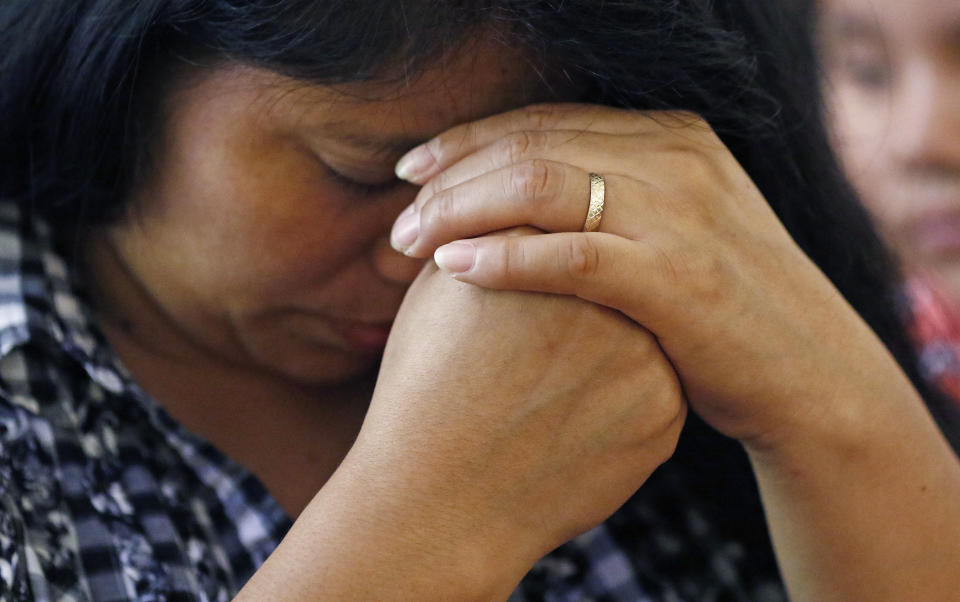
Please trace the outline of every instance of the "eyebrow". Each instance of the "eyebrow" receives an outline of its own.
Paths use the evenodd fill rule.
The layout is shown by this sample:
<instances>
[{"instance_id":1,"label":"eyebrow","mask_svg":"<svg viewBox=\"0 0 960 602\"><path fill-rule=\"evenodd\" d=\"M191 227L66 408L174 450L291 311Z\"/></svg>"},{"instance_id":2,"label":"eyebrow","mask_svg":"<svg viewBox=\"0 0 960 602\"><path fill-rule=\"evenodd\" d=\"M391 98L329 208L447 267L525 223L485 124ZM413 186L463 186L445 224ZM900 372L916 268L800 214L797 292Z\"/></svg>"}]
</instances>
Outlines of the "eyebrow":
<instances>
[{"instance_id":1,"label":"eyebrow","mask_svg":"<svg viewBox=\"0 0 960 602\"><path fill-rule=\"evenodd\" d=\"M835 19L828 21L824 30L830 34L841 38L858 39L877 39L882 37L880 26L875 20L862 18L862 17L845 14Z\"/></svg>"}]
</instances>

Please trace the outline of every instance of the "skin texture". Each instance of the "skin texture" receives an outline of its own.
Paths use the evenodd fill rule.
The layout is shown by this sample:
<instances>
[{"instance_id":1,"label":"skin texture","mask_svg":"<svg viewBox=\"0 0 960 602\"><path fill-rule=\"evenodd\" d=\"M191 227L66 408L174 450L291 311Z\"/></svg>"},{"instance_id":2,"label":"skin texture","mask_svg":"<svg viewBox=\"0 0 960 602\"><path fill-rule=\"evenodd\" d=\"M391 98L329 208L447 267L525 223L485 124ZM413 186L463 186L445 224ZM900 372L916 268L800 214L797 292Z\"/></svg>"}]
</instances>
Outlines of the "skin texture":
<instances>
[{"instance_id":1,"label":"skin texture","mask_svg":"<svg viewBox=\"0 0 960 602\"><path fill-rule=\"evenodd\" d=\"M348 344L330 321L392 322L407 286L425 262L394 253L386 243L391 223L417 189L394 178L393 166L401 151L458 123L529 103L542 93L527 66L510 49L467 46L463 56L398 88L380 84L342 89L308 87L250 68L229 68L202 77L173 98L158 172L134 200L129 218L87 238L87 266L107 337L138 380L173 416L251 469L297 521L292 531L240 595L262 600L505 597L539 556L611 515L674 450L687 409L674 371L650 332L613 311L571 297L489 291L455 282L432 268L424 269L393 323L374 392L370 369L380 351ZM365 195L331 179L324 165L383 188ZM371 146L391 148L391 154L373 155Z\"/></svg>"},{"instance_id":2,"label":"skin texture","mask_svg":"<svg viewBox=\"0 0 960 602\"><path fill-rule=\"evenodd\" d=\"M430 256L458 280L489 288L551 292L579 297L617 310L654 333L678 374L690 407L716 429L744 443L758 479L780 565L793 600L853 600L951 599L960 583L951 568L960 562L960 542L955 527L960 521L960 466L907 380L875 336L792 241L753 184L707 124L692 114L640 113L586 105L540 105L458 126L413 150L398 163L399 175L424 187L394 226L392 243L412 256ZM598 232L580 233L586 211L590 171L605 175L606 206ZM520 224L534 227L543 234L504 236L489 233Z\"/></svg>"},{"instance_id":3,"label":"skin texture","mask_svg":"<svg viewBox=\"0 0 960 602\"><path fill-rule=\"evenodd\" d=\"M394 179L393 164L406 149L454 124L532 101L541 93L525 64L511 51L479 41L450 67L426 73L415 82L331 87L308 86L265 71L235 65L188 81L167 103L169 118L155 174L134 196L127 219L87 237L87 268L106 335L141 384L187 427L203 435L262 479L287 511L296 516L339 464L357 434L372 392L375 369L404 292L424 263L393 252L387 239L392 220L413 198L417 188ZM359 188L333 176L331 170L369 186Z\"/></svg>"},{"instance_id":4,"label":"skin texture","mask_svg":"<svg viewBox=\"0 0 960 602\"><path fill-rule=\"evenodd\" d=\"M609 516L672 451L689 404L714 426L745 443L757 472L784 573L796 600L931 599L956 590L957 535L960 468L909 383L874 336L792 241L741 168L707 125L694 115L639 113L579 105L544 105L518 110L542 96L521 56L507 48L469 46L445 64L398 88L372 84L343 89L303 86L249 69L229 69L203 77L172 100L157 174L136 196L128 219L88 239L88 267L108 337L138 379L178 419L248 466L298 519L291 531L238 597L253 600L355 599L402 600L504 599L537 557ZM362 137L394 150L428 138L396 170L406 179L365 197L334 185L324 163L369 183L391 182L392 158L353 148ZM427 265L404 297L403 284L440 245L469 237L477 262L454 278ZM607 176L607 208L598 233L581 234L589 170ZM377 322L395 317L372 395L368 375L377 354L367 344L377 331L344 329L343 321ZM416 201L393 237L417 227L420 241L400 244L414 259L388 259L387 235L401 208ZM333 135L332 123L358 129Z\"/></svg>"},{"instance_id":5,"label":"skin texture","mask_svg":"<svg viewBox=\"0 0 960 602\"><path fill-rule=\"evenodd\" d=\"M407 155L426 154L425 171L410 180L427 183L417 195L413 212L401 217L394 231L394 245L407 222L419 223L420 237L404 251L411 256L428 256L437 246L455 239L524 224L557 234L534 237L489 237L457 244L475 249L475 265L456 276L461 280L499 288L521 288L576 295L621 311L654 332L679 371L692 406L717 429L754 447L775 446L821 409L795 401L797 390L778 381L791 370L799 383L843 382L843 375L858 368L842 358L848 353L847 341L832 347L822 334L831 325L870 347L878 347L875 337L791 239L751 181L706 123L693 115L670 113L649 114L579 105L546 105L526 108L453 129ZM587 236L575 232L583 226L589 172L605 174L607 203L598 232ZM827 388L805 396L815 400L833 395Z\"/></svg>"},{"instance_id":6,"label":"skin texture","mask_svg":"<svg viewBox=\"0 0 960 602\"><path fill-rule=\"evenodd\" d=\"M820 0L820 39L826 74L825 90L830 106L830 121L837 148L850 177L889 241L902 257L908 270L931 274L956 303L960 305L960 5L949 0Z\"/></svg>"},{"instance_id":7,"label":"skin texture","mask_svg":"<svg viewBox=\"0 0 960 602\"><path fill-rule=\"evenodd\" d=\"M675 372L649 333L616 312L570 297L484 290L454 281L433 268L424 271L410 289L395 323L371 405L359 437L342 465L305 511L292 531L240 595L241 599L460 600L504 600L534 562L561 543L599 523L620 506L673 451L686 412Z\"/></svg>"}]
</instances>

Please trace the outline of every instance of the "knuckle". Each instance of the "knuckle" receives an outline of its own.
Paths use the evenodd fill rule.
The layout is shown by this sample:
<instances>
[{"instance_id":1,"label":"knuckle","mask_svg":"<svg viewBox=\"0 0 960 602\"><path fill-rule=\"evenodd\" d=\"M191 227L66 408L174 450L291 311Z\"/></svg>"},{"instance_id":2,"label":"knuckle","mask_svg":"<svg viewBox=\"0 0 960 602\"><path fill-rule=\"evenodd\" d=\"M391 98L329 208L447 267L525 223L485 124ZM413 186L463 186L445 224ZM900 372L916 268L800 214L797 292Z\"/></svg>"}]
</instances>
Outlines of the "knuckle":
<instances>
[{"instance_id":1,"label":"knuckle","mask_svg":"<svg viewBox=\"0 0 960 602\"><path fill-rule=\"evenodd\" d=\"M544 136L542 132L530 131L521 131L509 134L502 140L503 151L508 160L512 163L520 162L534 152L538 148L542 147L544 142Z\"/></svg>"},{"instance_id":2,"label":"knuckle","mask_svg":"<svg viewBox=\"0 0 960 602\"><path fill-rule=\"evenodd\" d=\"M550 128L554 125L557 119L557 113L556 108L546 104L529 105L522 109L522 122L531 128L538 130Z\"/></svg>"},{"instance_id":3,"label":"knuckle","mask_svg":"<svg viewBox=\"0 0 960 602\"><path fill-rule=\"evenodd\" d=\"M513 282L518 279L526 262L525 252L525 248L523 244L523 237L514 237L504 239L503 249L500 268L503 279L508 286Z\"/></svg>"},{"instance_id":4,"label":"knuckle","mask_svg":"<svg viewBox=\"0 0 960 602\"><path fill-rule=\"evenodd\" d=\"M418 199L421 199L420 208L424 206L438 194L447 188L446 183L447 178L445 171L441 171L432 177L417 195Z\"/></svg>"},{"instance_id":5,"label":"knuckle","mask_svg":"<svg viewBox=\"0 0 960 602\"><path fill-rule=\"evenodd\" d=\"M698 113L688 110L671 110L652 111L651 115L661 124L669 128L690 128L694 130L699 130L703 129L712 131L712 129L703 117Z\"/></svg>"},{"instance_id":6,"label":"knuckle","mask_svg":"<svg viewBox=\"0 0 960 602\"><path fill-rule=\"evenodd\" d=\"M678 418L682 418L685 414L685 405L680 386L672 369L664 358L660 366L663 373L661 377L664 382L662 391L655 399L654 406L651 413L654 418L654 424L657 431L662 433L671 430Z\"/></svg>"},{"instance_id":7,"label":"knuckle","mask_svg":"<svg viewBox=\"0 0 960 602\"><path fill-rule=\"evenodd\" d=\"M673 170L684 175L683 186L671 195L677 208L691 216L704 217L717 209L712 201L726 185L727 178L722 165L718 163L717 158L710 150L699 145L685 144L671 148Z\"/></svg>"},{"instance_id":8,"label":"knuckle","mask_svg":"<svg viewBox=\"0 0 960 602\"><path fill-rule=\"evenodd\" d=\"M659 376L661 383L659 391L653 392L645 397L644 409L642 418L643 424L642 428L650 437L664 445L665 460L671 456L674 450L676 436L679 432L679 428L686 416L686 405L679 386L673 374Z\"/></svg>"},{"instance_id":9,"label":"knuckle","mask_svg":"<svg viewBox=\"0 0 960 602\"><path fill-rule=\"evenodd\" d=\"M693 131L702 136L704 140L711 142L719 141L719 139L710 123L700 114L690 111L676 111L677 118L689 128Z\"/></svg>"},{"instance_id":10,"label":"knuckle","mask_svg":"<svg viewBox=\"0 0 960 602\"><path fill-rule=\"evenodd\" d=\"M678 405L678 412L670 421L665 424L661 432L659 433L657 455L656 460L661 464L670 459L676 451L679 441L679 435L685 416L685 412L682 405Z\"/></svg>"},{"instance_id":11,"label":"knuckle","mask_svg":"<svg viewBox=\"0 0 960 602\"><path fill-rule=\"evenodd\" d=\"M519 199L528 203L537 203L551 196L556 188L555 180L557 176L547 161L536 159L519 163L512 167L510 177L512 193L516 195Z\"/></svg>"},{"instance_id":12,"label":"knuckle","mask_svg":"<svg viewBox=\"0 0 960 602\"><path fill-rule=\"evenodd\" d=\"M479 135L478 127L476 123L471 122L463 125L434 138L425 145L430 150L438 164L446 164L452 156L456 156L460 154L466 149L472 148Z\"/></svg>"},{"instance_id":13,"label":"knuckle","mask_svg":"<svg viewBox=\"0 0 960 602\"><path fill-rule=\"evenodd\" d=\"M428 202L421 208L420 225L420 229L422 234L436 233L456 219L458 206L454 192L451 190L446 190L430 198Z\"/></svg>"},{"instance_id":14,"label":"knuckle","mask_svg":"<svg viewBox=\"0 0 960 602\"><path fill-rule=\"evenodd\" d=\"M448 151L449 143L446 137L441 135L433 138L426 142L423 147L429 154L435 164L443 166Z\"/></svg>"},{"instance_id":15,"label":"knuckle","mask_svg":"<svg viewBox=\"0 0 960 602\"><path fill-rule=\"evenodd\" d=\"M712 171L710 158L704 149L691 145L684 145L674 149L674 155L685 176L690 176L696 178L705 178L710 176Z\"/></svg>"},{"instance_id":16,"label":"knuckle","mask_svg":"<svg viewBox=\"0 0 960 602\"><path fill-rule=\"evenodd\" d=\"M559 260L561 266L569 276L579 279L590 278L596 275L600 271L601 255L599 247L587 236L571 236L565 245L561 245L561 256Z\"/></svg>"},{"instance_id":17,"label":"knuckle","mask_svg":"<svg viewBox=\"0 0 960 602\"><path fill-rule=\"evenodd\" d=\"M503 144L505 153L508 159L512 163L517 163L526 153L531 144L531 135L527 132L518 132L509 135L505 138Z\"/></svg>"},{"instance_id":18,"label":"knuckle","mask_svg":"<svg viewBox=\"0 0 960 602\"><path fill-rule=\"evenodd\" d=\"M634 435L633 444L637 447L637 451L646 455L650 455L659 462L663 462L673 454L679 433L686 416L686 404L679 380L669 361L654 343L655 352L635 353L631 355L634 377L636 385L633 389L635 396L635 409L625 422Z\"/></svg>"},{"instance_id":19,"label":"knuckle","mask_svg":"<svg viewBox=\"0 0 960 602\"><path fill-rule=\"evenodd\" d=\"M672 110L668 112L672 117L683 123L693 125L702 124L706 125L706 122L700 114L693 111L679 109L681 110Z\"/></svg>"}]
</instances>

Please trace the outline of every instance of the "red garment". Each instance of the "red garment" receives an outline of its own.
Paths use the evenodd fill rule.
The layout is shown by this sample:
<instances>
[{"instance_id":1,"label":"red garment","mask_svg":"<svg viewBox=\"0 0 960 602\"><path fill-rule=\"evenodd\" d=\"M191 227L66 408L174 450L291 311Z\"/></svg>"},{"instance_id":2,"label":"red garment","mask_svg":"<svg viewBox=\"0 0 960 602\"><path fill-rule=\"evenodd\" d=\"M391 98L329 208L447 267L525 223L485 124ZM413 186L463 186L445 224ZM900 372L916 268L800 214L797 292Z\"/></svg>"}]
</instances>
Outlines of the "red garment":
<instances>
[{"instance_id":1,"label":"red garment","mask_svg":"<svg viewBox=\"0 0 960 602\"><path fill-rule=\"evenodd\" d=\"M921 370L926 378L937 385L960 404L960 307L951 302L948 296L940 289L931 277L915 276L908 279L906 289L909 298L912 315L910 333L917 347Z\"/></svg>"}]
</instances>

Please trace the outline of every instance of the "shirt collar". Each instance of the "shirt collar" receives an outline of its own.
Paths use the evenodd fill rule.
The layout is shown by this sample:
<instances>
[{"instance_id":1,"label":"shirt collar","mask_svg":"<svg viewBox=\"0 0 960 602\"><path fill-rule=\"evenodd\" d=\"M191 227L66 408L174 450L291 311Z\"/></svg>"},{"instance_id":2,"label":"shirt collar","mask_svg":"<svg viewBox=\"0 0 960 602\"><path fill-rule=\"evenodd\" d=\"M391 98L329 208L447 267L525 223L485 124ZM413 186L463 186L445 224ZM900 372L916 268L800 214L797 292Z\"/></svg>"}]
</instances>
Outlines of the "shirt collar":
<instances>
[{"instance_id":1,"label":"shirt collar","mask_svg":"<svg viewBox=\"0 0 960 602\"><path fill-rule=\"evenodd\" d=\"M14 350L29 343L52 345L80 364L93 380L110 392L119 393L125 391L129 376L119 363L93 319L93 313L76 273L56 250L51 229L43 220L29 217L15 203L1 202L0 207L0 359L4 358Z\"/></svg>"}]
</instances>

